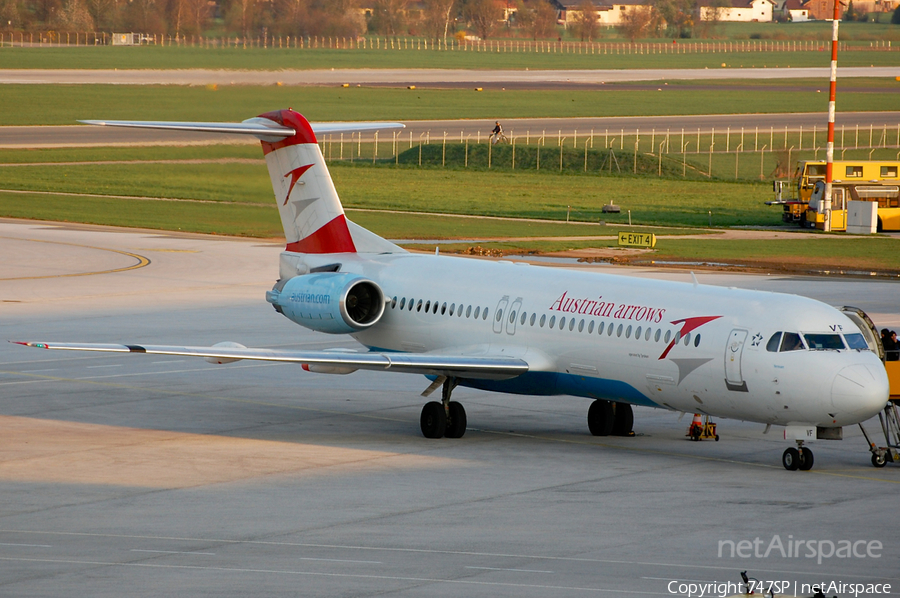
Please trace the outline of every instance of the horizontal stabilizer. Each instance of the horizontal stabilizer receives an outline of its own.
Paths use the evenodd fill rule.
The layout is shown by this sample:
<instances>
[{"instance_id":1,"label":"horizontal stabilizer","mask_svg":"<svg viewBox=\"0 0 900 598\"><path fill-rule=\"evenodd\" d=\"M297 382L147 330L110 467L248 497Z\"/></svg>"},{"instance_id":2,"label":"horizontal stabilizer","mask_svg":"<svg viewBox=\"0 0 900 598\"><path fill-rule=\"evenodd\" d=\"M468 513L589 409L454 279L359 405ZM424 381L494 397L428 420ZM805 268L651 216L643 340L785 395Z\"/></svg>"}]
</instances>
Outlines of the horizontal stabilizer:
<instances>
[{"instance_id":1,"label":"horizontal stabilizer","mask_svg":"<svg viewBox=\"0 0 900 598\"><path fill-rule=\"evenodd\" d=\"M23 345L36 348L104 352L189 356L227 360L257 360L289 363L351 367L359 369L478 379L500 380L513 378L529 371L529 364L522 359L497 356L473 356L419 353L351 353L328 351L301 351L217 346L213 347L194 347L76 343L31 342L10 341Z\"/></svg>"},{"instance_id":2,"label":"horizontal stabilizer","mask_svg":"<svg viewBox=\"0 0 900 598\"><path fill-rule=\"evenodd\" d=\"M132 121L110 120L80 120L79 122L89 125L172 130L255 136L257 139L272 142L295 135L295 129L280 125L267 118L255 117L239 123L187 122L169 121ZM322 123L310 123L313 132L318 135L327 134L399 129L405 128L405 124L393 122L324 122Z\"/></svg>"}]
</instances>

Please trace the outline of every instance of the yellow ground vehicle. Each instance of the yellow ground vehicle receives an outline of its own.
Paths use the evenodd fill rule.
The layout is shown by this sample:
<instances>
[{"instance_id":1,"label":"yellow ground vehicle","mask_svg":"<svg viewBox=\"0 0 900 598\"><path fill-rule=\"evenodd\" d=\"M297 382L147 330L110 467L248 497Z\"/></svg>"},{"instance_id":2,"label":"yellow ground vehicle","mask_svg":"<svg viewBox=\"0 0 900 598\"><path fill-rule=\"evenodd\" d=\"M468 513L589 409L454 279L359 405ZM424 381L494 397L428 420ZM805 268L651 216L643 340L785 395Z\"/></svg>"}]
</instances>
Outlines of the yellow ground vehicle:
<instances>
[{"instance_id":1,"label":"yellow ground vehicle","mask_svg":"<svg viewBox=\"0 0 900 598\"><path fill-rule=\"evenodd\" d=\"M877 228L878 232L900 230L900 184L862 184L838 182L832 184L831 231L842 231L847 229L847 201L869 201L878 203L877 214ZM825 182L818 181L809 201L805 216L807 226L821 229L825 229L824 198Z\"/></svg>"},{"instance_id":2,"label":"yellow ground vehicle","mask_svg":"<svg viewBox=\"0 0 900 598\"><path fill-rule=\"evenodd\" d=\"M833 215L832 230L844 230L846 226L846 201L864 199L879 200L879 230L900 230L900 210L895 214L884 211L898 206L891 205L890 190L881 189L882 186L895 187L900 184L900 161L880 160L839 160L833 162L833 183L836 197L842 193L840 200L845 213ZM808 207L817 183L824 185L826 170L825 160L800 160L789 186L786 181L775 181L774 186L777 200L765 203L769 205L783 205L783 221L813 228L824 228L824 214L807 214ZM785 188L790 188L790 197L784 197ZM882 192L886 192L888 196L881 197ZM879 189L867 189L875 186Z\"/></svg>"}]
</instances>

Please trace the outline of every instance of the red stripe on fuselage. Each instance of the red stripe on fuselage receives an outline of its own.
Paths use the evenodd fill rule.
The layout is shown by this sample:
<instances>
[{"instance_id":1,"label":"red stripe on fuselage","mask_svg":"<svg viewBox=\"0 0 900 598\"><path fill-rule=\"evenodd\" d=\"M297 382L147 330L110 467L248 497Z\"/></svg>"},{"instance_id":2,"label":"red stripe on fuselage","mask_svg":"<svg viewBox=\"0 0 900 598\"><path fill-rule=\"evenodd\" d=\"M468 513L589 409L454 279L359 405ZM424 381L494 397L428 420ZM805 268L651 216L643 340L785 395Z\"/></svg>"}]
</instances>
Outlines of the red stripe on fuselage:
<instances>
[{"instance_id":1,"label":"red stripe on fuselage","mask_svg":"<svg viewBox=\"0 0 900 598\"><path fill-rule=\"evenodd\" d=\"M328 253L356 253L356 249L348 228L345 216L341 214L307 237L296 242L286 244L286 250L291 252L319 254Z\"/></svg>"},{"instance_id":2,"label":"red stripe on fuselage","mask_svg":"<svg viewBox=\"0 0 900 598\"><path fill-rule=\"evenodd\" d=\"M706 323L722 317L723 316L705 316L703 317L692 317L674 321L673 320L672 325L683 324L682 328L679 333L668 345L662 354L658 359L661 360L665 358L678 341L682 339L685 335Z\"/></svg>"}]
</instances>

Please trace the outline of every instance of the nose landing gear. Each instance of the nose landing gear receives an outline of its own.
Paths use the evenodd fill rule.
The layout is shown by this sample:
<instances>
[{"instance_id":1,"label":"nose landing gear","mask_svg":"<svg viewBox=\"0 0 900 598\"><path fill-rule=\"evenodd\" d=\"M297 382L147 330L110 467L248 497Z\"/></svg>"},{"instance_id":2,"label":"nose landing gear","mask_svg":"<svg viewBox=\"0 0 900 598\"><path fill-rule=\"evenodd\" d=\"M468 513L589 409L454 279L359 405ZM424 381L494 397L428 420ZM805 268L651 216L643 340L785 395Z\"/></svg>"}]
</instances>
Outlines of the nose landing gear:
<instances>
[{"instance_id":1,"label":"nose landing gear","mask_svg":"<svg viewBox=\"0 0 900 598\"><path fill-rule=\"evenodd\" d=\"M813 453L810 449L803 446L803 440L797 440L797 448L792 447L785 450L782 457L783 466L790 471L797 471L795 470L807 471L812 468L814 461Z\"/></svg>"}]
</instances>

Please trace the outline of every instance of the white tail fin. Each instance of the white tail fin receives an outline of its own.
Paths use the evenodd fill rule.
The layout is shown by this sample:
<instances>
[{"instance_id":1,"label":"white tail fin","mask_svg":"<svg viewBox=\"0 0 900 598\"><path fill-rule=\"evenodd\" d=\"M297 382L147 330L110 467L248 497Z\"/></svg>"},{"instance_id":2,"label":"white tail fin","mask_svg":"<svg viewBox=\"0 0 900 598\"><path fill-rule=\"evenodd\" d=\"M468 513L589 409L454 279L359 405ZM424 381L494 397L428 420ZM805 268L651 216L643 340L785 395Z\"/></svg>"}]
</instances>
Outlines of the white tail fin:
<instances>
[{"instance_id":1,"label":"white tail fin","mask_svg":"<svg viewBox=\"0 0 900 598\"><path fill-rule=\"evenodd\" d=\"M79 121L88 124L110 126L251 135L261 140L287 242L286 250L301 253L384 253L405 252L401 248L346 220L342 207L314 133L344 133L404 128L402 123L369 122L345 123L334 122L310 124L302 115L289 109L270 112L240 123L175 122L165 121Z\"/></svg>"},{"instance_id":2,"label":"white tail fin","mask_svg":"<svg viewBox=\"0 0 900 598\"><path fill-rule=\"evenodd\" d=\"M296 132L293 136L277 141L261 141L286 238L288 251L303 253L355 253L357 250L346 221L343 210L312 128L303 116L290 110L282 110L264 114L259 118L266 118L280 125L292 128Z\"/></svg>"}]
</instances>

